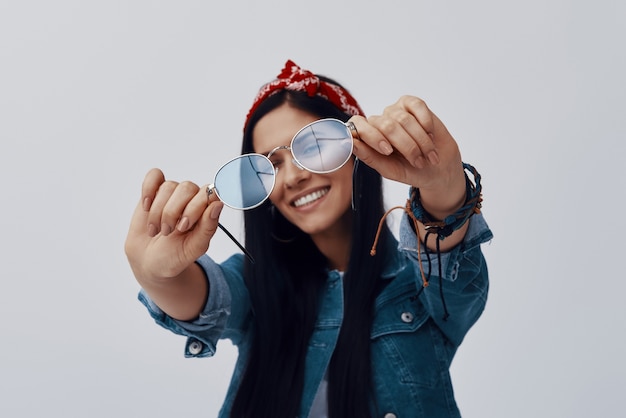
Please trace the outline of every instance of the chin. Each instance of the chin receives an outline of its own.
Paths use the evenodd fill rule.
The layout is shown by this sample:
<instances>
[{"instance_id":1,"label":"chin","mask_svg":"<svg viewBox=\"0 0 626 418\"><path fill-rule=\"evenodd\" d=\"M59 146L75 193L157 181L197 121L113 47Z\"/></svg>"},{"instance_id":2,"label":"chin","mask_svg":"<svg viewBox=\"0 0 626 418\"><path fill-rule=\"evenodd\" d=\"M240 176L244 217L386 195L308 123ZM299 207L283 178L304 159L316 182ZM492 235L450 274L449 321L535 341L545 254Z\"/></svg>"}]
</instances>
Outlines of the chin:
<instances>
[{"instance_id":1,"label":"chin","mask_svg":"<svg viewBox=\"0 0 626 418\"><path fill-rule=\"evenodd\" d=\"M306 222L305 224L301 223L294 223L294 225L300 229L300 230L309 235L313 235L318 234L326 230L326 226L323 226L319 224L321 223L316 223Z\"/></svg>"},{"instance_id":2,"label":"chin","mask_svg":"<svg viewBox=\"0 0 626 418\"><path fill-rule=\"evenodd\" d=\"M325 233L332 233L333 231L337 233L345 233L346 228L350 229L350 224L349 217L345 216L349 213L345 212L343 215L339 214L335 214L330 218L326 216L323 218L317 218L313 217L303 222L294 222L295 225L304 232L309 235L315 235Z\"/></svg>"}]
</instances>

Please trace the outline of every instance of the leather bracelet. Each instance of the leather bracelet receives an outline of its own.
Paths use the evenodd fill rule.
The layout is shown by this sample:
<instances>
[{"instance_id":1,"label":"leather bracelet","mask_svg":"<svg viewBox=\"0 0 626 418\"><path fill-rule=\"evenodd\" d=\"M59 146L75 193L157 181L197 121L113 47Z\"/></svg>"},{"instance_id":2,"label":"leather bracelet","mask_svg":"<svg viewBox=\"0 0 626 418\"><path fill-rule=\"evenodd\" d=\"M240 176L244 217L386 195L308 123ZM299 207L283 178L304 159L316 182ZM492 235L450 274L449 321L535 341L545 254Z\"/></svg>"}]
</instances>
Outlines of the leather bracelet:
<instances>
[{"instance_id":1,"label":"leather bracelet","mask_svg":"<svg viewBox=\"0 0 626 418\"><path fill-rule=\"evenodd\" d=\"M424 225L428 233L435 233L441 241L449 236L456 230L462 227L473 214L479 214L482 206L482 195L481 176L474 167L467 163L463 163L466 183L466 198L463 206L454 213L441 220L437 220L425 210L421 203L420 198L419 189L412 187L410 193L411 210L416 219ZM467 171L471 172L474 178L474 183L468 178Z\"/></svg>"}]
</instances>

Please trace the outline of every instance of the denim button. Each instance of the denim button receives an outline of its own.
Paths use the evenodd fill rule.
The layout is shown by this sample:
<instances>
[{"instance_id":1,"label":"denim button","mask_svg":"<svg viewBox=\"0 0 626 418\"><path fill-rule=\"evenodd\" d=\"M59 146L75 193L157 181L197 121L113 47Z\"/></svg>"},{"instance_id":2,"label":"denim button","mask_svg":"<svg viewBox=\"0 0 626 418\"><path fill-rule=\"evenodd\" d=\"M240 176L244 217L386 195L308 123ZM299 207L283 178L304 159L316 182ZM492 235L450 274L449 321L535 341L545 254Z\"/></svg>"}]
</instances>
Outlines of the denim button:
<instances>
[{"instance_id":1,"label":"denim button","mask_svg":"<svg viewBox=\"0 0 626 418\"><path fill-rule=\"evenodd\" d=\"M203 345L202 344L202 343L196 340L195 340L191 342L188 347L190 354L195 355L199 354L202 350Z\"/></svg>"},{"instance_id":2,"label":"denim button","mask_svg":"<svg viewBox=\"0 0 626 418\"><path fill-rule=\"evenodd\" d=\"M396 418L396 415L393 413L389 413L385 414L384 418Z\"/></svg>"},{"instance_id":3,"label":"denim button","mask_svg":"<svg viewBox=\"0 0 626 418\"><path fill-rule=\"evenodd\" d=\"M410 312L403 312L401 316L402 321L406 323L410 323L413 321L414 317L412 313Z\"/></svg>"}]
</instances>

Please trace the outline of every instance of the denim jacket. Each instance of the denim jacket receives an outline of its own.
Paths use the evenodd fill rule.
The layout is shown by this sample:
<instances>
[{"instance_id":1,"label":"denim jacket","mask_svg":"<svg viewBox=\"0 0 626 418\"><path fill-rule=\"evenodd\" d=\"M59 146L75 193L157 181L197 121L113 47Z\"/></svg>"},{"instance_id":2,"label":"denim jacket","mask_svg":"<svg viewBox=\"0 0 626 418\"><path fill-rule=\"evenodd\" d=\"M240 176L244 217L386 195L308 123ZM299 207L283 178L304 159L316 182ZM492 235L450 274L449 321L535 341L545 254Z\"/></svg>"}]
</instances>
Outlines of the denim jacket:
<instances>
[{"instance_id":1,"label":"denim jacket","mask_svg":"<svg viewBox=\"0 0 626 418\"><path fill-rule=\"evenodd\" d=\"M449 316L446 321L439 286L437 257L431 253L430 260L432 273L428 287L423 288L418 263L417 239L405 215L401 223L397 250L386 263L381 279L390 281L375 300L375 314L371 331L371 353L376 412L376 417L459 417L460 413L455 402L449 371L454 354L469 329L480 316L485 306L488 290L488 270L479 246L493 237L481 214L472 217L464 240L452 250L441 254L442 288ZM194 322L184 322L175 320L165 314L141 290L139 298L157 323L175 333L186 336L185 357L205 357L214 355L218 339L228 338L239 348L239 355L219 418L227 418L246 363L250 345L249 332L252 319L249 299L242 275L244 257L238 253L219 265L205 255L197 261L205 271L210 283L210 293L204 310ZM329 364L338 336L342 321L343 303L343 289L341 275L336 271L330 271L328 277L325 292L306 358L304 386L299 418L308 418L312 403ZM423 263L429 262L422 250Z\"/></svg>"}]
</instances>

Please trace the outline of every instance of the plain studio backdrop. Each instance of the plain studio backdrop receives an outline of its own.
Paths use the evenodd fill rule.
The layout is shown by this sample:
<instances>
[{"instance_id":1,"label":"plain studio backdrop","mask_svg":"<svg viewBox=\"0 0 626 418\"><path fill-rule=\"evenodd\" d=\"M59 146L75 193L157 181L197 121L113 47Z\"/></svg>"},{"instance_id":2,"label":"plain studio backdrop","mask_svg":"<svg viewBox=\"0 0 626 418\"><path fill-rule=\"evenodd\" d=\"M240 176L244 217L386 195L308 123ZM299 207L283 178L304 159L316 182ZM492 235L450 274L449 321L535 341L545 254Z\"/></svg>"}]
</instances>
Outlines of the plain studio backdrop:
<instances>
[{"instance_id":1,"label":"plain studio backdrop","mask_svg":"<svg viewBox=\"0 0 626 418\"><path fill-rule=\"evenodd\" d=\"M490 267L491 293L485 313L466 338L451 368L457 399L465 417L624 417L623 397L626 392L626 325L624 257L624 145L626 5L618 1L434 2L415 1L137 1L5 1L0 1L0 170L2 186L0 224L0 417L214 417L222 403L237 351L228 341L221 342L213 359L183 359L184 339L156 327L136 298L139 289L123 254L123 243L145 172L158 166L172 179L209 183L220 164L239 153L243 119L259 86L277 74L287 59L346 84L369 114L377 114L403 94L422 96L460 143L464 160L473 163L483 175L484 212L496 238L483 247ZM239 250L219 231L208 252L219 261ZM407 188L388 182L386 192L387 206L404 203ZM221 221L241 238L242 214L225 208Z\"/></svg>"}]
</instances>

